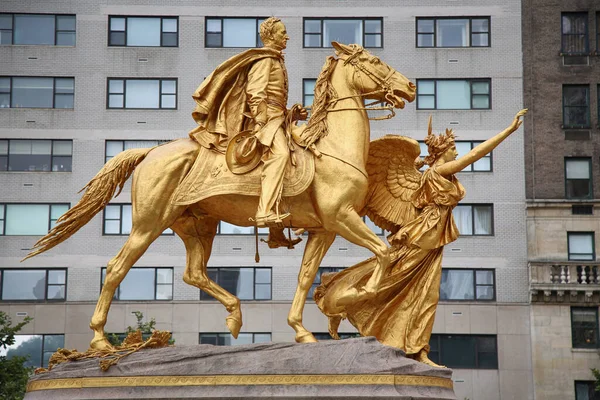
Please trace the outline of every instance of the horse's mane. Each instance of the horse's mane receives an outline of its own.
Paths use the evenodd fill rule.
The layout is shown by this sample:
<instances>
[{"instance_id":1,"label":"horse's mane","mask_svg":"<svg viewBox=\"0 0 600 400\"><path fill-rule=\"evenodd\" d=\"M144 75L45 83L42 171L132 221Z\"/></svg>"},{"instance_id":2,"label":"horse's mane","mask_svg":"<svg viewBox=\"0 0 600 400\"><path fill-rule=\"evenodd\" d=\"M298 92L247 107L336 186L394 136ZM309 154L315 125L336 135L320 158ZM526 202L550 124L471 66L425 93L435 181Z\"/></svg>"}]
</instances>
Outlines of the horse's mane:
<instances>
[{"instance_id":1,"label":"horse's mane","mask_svg":"<svg viewBox=\"0 0 600 400\"><path fill-rule=\"evenodd\" d=\"M328 129L326 120L327 112L327 107L331 98L335 97L335 93L330 81L330 77L336 65L337 58L329 55L326 60L324 65L316 81L314 91L314 99L312 107L311 116L303 133L302 134L303 142L307 147L313 144L321 138L327 135Z\"/></svg>"}]
</instances>

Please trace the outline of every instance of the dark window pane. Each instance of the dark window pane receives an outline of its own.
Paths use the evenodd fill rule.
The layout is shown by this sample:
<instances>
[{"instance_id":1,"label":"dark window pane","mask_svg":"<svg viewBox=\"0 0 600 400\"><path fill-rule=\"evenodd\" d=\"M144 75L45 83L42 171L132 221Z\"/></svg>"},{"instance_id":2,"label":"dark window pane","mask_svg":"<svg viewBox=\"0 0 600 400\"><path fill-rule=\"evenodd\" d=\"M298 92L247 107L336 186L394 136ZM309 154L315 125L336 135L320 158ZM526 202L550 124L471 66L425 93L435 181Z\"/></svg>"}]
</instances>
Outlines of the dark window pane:
<instances>
[{"instance_id":1,"label":"dark window pane","mask_svg":"<svg viewBox=\"0 0 600 400\"><path fill-rule=\"evenodd\" d=\"M162 46L169 47L173 47L177 46L177 33L162 32Z\"/></svg>"},{"instance_id":2,"label":"dark window pane","mask_svg":"<svg viewBox=\"0 0 600 400\"><path fill-rule=\"evenodd\" d=\"M242 300L249 300L253 299L254 271L252 268L222 268L220 271L220 284L222 287Z\"/></svg>"},{"instance_id":3,"label":"dark window pane","mask_svg":"<svg viewBox=\"0 0 600 400\"><path fill-rule=\"evenodd\" d=\"M218 280L218 269L214 268L208 268L207 272L208 278L217 283L221 286L223 286ZM212 296L205 292L201 290L200 295L200 299L203 300L217 300L212 297Z\"/></svg>"},{"instance_id":4,"label":"dark window pane","mask_svg":"<svg viewBox=\"0 0 600 400\"><path fill-rule=\"evenodd\" d=\"M451 368L474 368L476 365L475 338L470 336L465 336L443 335L441 339L442 356L441 363Z\"/></svg>"},{"instance_id":5,"label":"dark window pane","mask_svg":"<svg viewBox=\"0 0 600 400\"><path fill-rule=\"evenodd\" d=\"M46 270L6 270L3 272L2 287L2 300L45 300L46 280Z\"/></svg>"},{"instance_id":6,"label":"dark window pane","mask_svg":"<svg viewBox=\"0 0 600 400\"><path fill-rule=\"evenodd\" d=\"M110 35L110 40L109 44L111 45L118 46L124 46L125 44L125 32L111 32Z\"/></svg>"},{"instance_id":7,"label":"dark window pane","mask_svg":"<svg viewBox=\"0 0 600 400\"><path fill-rule=\"evenodd\" d=\"M14 77L12 81L13 85L12 98L12 107L41 108L52 108L53 98L53 79L51 78L23 77Z\"/></svg>"},{"instance_id":8,"label":"dark window pane","mask_svg":"<svg viewBox=\"0 0 600 400\"><path fill-rule=\"evenodd\" d=\"M15 344L9 347L6 356L9 359L16 356L28 357L28 359L23 365L27 367L42 367L42 349L43 335L16 335L15 338L16 339Z\"/></svg>"},{"instance_id":9,"label":"dark window pane","mask_svg":"<svg viewBox=\"0 0 600 400\"><path fill-rule=\"evenodd\" d=\"M55 172L71 172L72 170L72 157L70 156L54 156L52 159L52 171Z\"/></svg>"},{"instance_id":10,"label":"dark window pane","mask_svg":"<svg viewBox=\"0 0 600 400\"><path fill-rule=\"evenodd\" d=\"M74 107L74 97L71 93L71 95L60 95L56 94L55 99L54 108L61 109L73 109Z\"/></svg>"},{"instance_id":11,"label":"dark window pane","mask_svg":"<svg viewBox=\"0 0 600 400\"><path fill-rule=\"evenodd\" d=\"M200 344L205 344L218 345L217 338L218 335L216 334L201 334L200 337Z\"/></svg>"},{"instance_id":12,"label":"dark window pane","mask_svg":"<svg viewBox=\"0 0 600 400\"><path fill-rule=\"evenodd\" d=\"M7 171L8 169L8 156L0 156L0 171ZM2 232L1 228L0 231L1 232Z\"/></svg>"},{"instance_id":13,"label":"dark window pane","mask_svg":"<svg viewBox=\"0 0 600 400\"><path fill-rule=\"evenodd\" d=\"M8 93L0 93L0 108L10 108L10 94Z\"/></svg>"},{"instance_id":14,"label":"dark window pane","mask_svg":"<svg viewBox=\"0 0 600 400\"><path fill-rule=\"evenodd\" d=\"M304 23L304 27L305 33L321 33L321 20L305 20Z\"/></svg>"},{"instance_id":15,"label":"dark window pane","mask_svg":"<svg viewBox=\"0 0 600 400\"><path fill-rule=\"evenodd\" d=\"M38 45L42 44L53 45L54 43L55 29L55 15L19 14L15 15L14 44L25 45Z\"/></svg>"},{"instance_id":16,"label":"dark window pane","mask_svg":"<svg viewBox=\"0 0 600 400\"><path fill-rule=\"evenodd\" d=\"M0 44L7 45L12 44L12 30L0 30Z\"/></svg>"},{"instance_id":17,"label":"dark window pane","mask_svg":"<svg viewBox=\"0 0 600 400\"><path fill-rule=\"evenodd\" d=\"M594 348L598 347L598 317L596 308L572 308L571 310L572 322L572 332L573 348Z\"/></svg>"},{"instance_id":18,"label":"dark window pane","mask_svg":"<svg viewBox=\"0 0 600 400\"><path fill-rule=\"evenodd\" d=\"M0 14L0 29L12 30L12 19L13 15L11 14Z\"/></svg>"},{"instance_id":19,"label":"dark window pane","mask_svg":"<svg viewBox=\"0 0 600 400\"><path fill-rule=\"evenodd\" d=\"M562 13L562 52L569 54L580 54L588 52L588 34L587 21L588 17L587 13Z\"/></svg>"},{"instance_id":20,"label":"dark window pane","mask_svg":"<svg viewBox=\"0 0 600 400\"><path fill-rule=\"evenodd\" d=\"M222 35L221 33L207 33L206 36L206 47L221 47L222 43L221 39Z\"/></svg>"},{"instance_id":21,"label":"dark window pane","mask_svg":"<svg viewBox=\"0 0 600 400\"><path fill-rule=\"evenodd\" d=\"M320 47L321 45L321 35L316 35L312 34L310 35L306 34L304 40L304 46L307 47Z\"/></svg>"},{"instance_id":22,"label":"dark window pane","mask_svg":"<svg viewBox=\"0 0 600 400\"><path fill-rule=\"evenodd\" d=\"M56 29L59 31L75 31L76 27L76 20L75 16L61 15L57 15L56 18L57 24Z\"/></svg>"},{"instance_id":23,"label":"dark window pane","mask_svg":"<svg viewBox=\"0 0 600 400\"><path fill-rule=\"evenodd\" d=\"M75 46L75 33L73 32L57 32L56 43L56 45L69 46Z\"/></svg>"}]
</instances>

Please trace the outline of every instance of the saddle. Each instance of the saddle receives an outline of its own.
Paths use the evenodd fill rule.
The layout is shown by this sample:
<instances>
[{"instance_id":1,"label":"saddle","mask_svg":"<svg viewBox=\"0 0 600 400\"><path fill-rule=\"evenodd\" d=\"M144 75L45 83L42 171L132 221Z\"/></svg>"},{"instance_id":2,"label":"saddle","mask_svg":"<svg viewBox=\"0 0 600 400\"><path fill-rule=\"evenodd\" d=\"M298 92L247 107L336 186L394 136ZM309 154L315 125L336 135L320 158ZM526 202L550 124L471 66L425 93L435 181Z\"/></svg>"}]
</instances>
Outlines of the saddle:
<instances>
[{"instance_id":1,"label":"saddle","mask_svg":"<svg viewBox=\"0 0 600 400\"><path fill-rule=\"evenodd\" d=\"M200 148L197 158L189 173L178 187L174 195L173 204L178 205L189 205L213 196L228 194L238 194L252 196L260 196L261 190L261 177L262 167L255 168L243 174L235 174L228 168L225 154L199 146ZM294 142L291 146L293 150L293 155L287 165L284 180L282 197L290 197L299 195L307 189L313 180L315 170L313 154ZM291 165L292 158L296 165Z\"/></svg>"}]
</instances>

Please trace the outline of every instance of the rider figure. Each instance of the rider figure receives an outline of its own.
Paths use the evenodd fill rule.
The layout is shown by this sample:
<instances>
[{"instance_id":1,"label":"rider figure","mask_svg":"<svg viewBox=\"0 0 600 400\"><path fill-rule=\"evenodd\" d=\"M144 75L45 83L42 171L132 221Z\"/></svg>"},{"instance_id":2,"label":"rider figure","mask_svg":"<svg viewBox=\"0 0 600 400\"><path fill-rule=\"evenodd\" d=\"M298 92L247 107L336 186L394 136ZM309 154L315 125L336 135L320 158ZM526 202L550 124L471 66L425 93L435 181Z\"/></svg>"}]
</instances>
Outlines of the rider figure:
<instances>
[{"instance_id":1,"label":"rider figure","mask_svg":"<svg viewBox=\"0 0 600 400\"><path fill-rule=\"evenodd\" d=\"M261 178L262 188L256 218L256 225L260 227L281 225L283 219L289 217L291 213L278 214L278 205L282 191L284 174L290 155L284 125L288 92L288 82L287 73L282 53L281 58L264 58L255 62L249 69L246 90L247 101L254 124L255 136L265 148L262 159L263 163ZM286 43L289 38L285 26L279 19L272 17L264 21L260 26L260 35L265 47L273 49L280 52L286 48Z\"/></svg>"}]
</instances>

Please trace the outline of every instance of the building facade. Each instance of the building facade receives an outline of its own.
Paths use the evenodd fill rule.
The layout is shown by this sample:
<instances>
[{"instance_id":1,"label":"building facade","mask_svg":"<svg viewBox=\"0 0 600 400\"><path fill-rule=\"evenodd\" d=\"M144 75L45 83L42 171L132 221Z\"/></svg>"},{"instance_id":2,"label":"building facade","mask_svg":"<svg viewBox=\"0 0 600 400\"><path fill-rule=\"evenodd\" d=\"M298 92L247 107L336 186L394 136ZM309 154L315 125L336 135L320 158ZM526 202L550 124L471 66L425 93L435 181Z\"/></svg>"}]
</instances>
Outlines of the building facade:
<instances>
[{"instance_id":1,"label":"building facade","mask_svg":"<svg viewBox=\"0 0 600 400\"><path fill-rule=\"evenodd\" d=\"M114 155L126 148L143 147L184 137L192 127L193 91L218 64L245 48L260 45L256 30L261 19L274 14L284 20L290 37L286 54L289 82L289 103L311 103L314 82L326 57L334 53L328 42L360 43L418 85L417 99L390 121L370 123L372 139L392 132L424 140L429 115L433 115L434 132L453 127L458 136L457 148L461 154L505 128L522 106L521 1L453 1L441 7L438 1L356 1L299 1L292 6L275 1L254 1L247 5L232 1L177 1L77 2L5 0L0 6L0 310L8 312L15 321L32 316L17 345L29 344L34 361L41 365L56 347L86 349L92 336L88 326L102 283L105 265L124 243L131 226L130 182L116 199L69 240L50 251L25 262L18 262L64 211L79 200L78 190ZM468 192L454 213L462 237L445 248L441 297L432 338L432 359L453 368L457 399L533 399L525 212L523 130L519 130L488 156L457 176ZM135 265L119 289L108 318L107 331L119 333L135 323L134 310L156 319L156 328L171 331L178 345L232 343L225 324L226 309L182 281L186 257L181 240L167 230ZM244 323L238 342L293 341L295 332L285 322L295 289L304 243L291 250L260 247L261 261L255 264L254 229L221 224L209 263L209 275L241 298ZM369 252L337 237L323 261L321 271L347 267L372 256ZM328 322L310 299L304 313L304 325L325 340ZM356 331L345 321L339 331L351 335Z\"/></svg>"},{"instance_id":2,"label":"building facade","mask_svg":"<svg viewBox=\"0 0 600 400\"><path fill-rule=\"evenodd\" d=\"M598 344L598 318L599 290L596 237L600 231L597 203L600 193L598 185L600 140L597 134L599 124L600 44L600 8L597 1L559 1L550 3L536 0L523 1L524 105L531 110L525 124L525 143L528 253L530 272L533 371L536 398L585 400L598 398L593 389L594 379L590 369L599 367Z\"/></svg>"}]
</instances>

